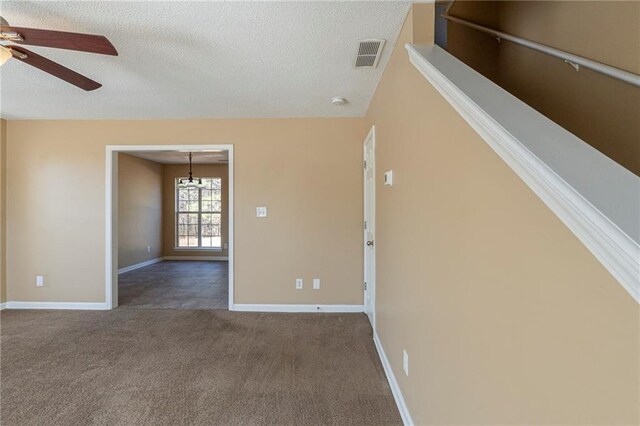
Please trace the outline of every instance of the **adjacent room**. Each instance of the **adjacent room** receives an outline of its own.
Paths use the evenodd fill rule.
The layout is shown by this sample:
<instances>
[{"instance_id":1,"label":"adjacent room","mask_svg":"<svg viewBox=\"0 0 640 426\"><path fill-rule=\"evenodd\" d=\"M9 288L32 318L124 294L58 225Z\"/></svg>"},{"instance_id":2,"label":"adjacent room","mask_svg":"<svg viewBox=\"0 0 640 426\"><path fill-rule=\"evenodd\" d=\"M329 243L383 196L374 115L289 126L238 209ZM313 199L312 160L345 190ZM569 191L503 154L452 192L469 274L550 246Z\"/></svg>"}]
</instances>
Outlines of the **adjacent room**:
<instances>
[{"instance_id":1,"label":"adjacent room","mask_svg":"<svg viewBox=\"0 0 640 426\"><path fill-rule=\"evenodd\" d=\"M122 151L117 154L117 167L118 183L114 198L118 208L117 227L118 307L172 308L183 309L227 309L229 297L228 249L229 245L229 192L228 151L219 150L214 152L158 151Z\"/></svg>"},{"instance_id":2,"label":"adjacent room","mask_svg":"<svg viewBox=\"0 0 640 426\"><path fill-rule=\"evenodd\" d=\"M108 1L0 1L0 425L507 425L512 426L640 425L640 1Z\"/></svg>"}]
</instances>

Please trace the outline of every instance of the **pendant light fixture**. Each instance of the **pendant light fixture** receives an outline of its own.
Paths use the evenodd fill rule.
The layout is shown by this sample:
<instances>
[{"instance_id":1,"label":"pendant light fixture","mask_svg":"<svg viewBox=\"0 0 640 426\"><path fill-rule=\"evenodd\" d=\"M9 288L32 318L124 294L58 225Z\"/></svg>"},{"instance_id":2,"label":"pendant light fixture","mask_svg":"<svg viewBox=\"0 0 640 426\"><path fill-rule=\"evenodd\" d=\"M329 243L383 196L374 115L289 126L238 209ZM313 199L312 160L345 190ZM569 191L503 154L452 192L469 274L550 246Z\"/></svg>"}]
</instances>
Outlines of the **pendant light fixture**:
<instances>
[{"instance_id":1,"label":"pendant light fixture","mask_svg":"<svg viewBox=\"0 0 640 426\"><path fill-rule=\"evenodd\" d=\"M180 179L178 183L178 188L200 188L204 187L204 185L201 178L193 178L192 165L192 154L193 153L189 152L189 175L188 179Z\"/></svg>"}]
</instances>

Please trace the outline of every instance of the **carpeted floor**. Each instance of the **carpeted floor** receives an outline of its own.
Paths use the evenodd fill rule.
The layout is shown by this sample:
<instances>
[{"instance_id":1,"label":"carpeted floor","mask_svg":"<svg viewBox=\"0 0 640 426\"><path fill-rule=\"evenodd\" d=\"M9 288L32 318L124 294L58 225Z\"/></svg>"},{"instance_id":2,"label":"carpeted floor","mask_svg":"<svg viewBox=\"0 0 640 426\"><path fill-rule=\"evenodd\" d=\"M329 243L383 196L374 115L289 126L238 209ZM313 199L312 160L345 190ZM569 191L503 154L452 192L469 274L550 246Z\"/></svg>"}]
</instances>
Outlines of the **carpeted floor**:
<instances>
[{"instance_id":1,"label":"carpeted floor","mask_svg":"<svg viewBox=\"0 0 640 426\"><path fill-rule=\"evenodd\" d=\"M228 309L228 261L164 261L152 265L119 275L118 280L118 302L120 307L151 308L200 309Z\"/></svg>"},{"instance_id":2,"label":"carpeted floor","mask_svg":"<svg viewBox=\"0 0 640 426\"><path fill-rule=\"evenodd\" d=\"M229 425L395 425L401 421L372 340L371 329L364 314L281 314L241 313L218 310L142 309L117 309L112 311L3 311L0 315L0 424L5 425L195 425L206 424Z\"/></svg>"}]
</instances>

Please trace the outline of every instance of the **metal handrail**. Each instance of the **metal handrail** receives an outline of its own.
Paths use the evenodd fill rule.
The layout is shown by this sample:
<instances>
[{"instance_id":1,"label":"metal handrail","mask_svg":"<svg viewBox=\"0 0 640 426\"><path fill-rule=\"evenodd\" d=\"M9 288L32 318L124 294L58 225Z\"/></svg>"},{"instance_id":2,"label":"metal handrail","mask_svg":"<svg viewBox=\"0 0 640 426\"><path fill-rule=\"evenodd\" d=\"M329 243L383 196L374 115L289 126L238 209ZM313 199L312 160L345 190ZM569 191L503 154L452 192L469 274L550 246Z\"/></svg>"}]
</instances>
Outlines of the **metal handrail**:
<instances>
[{"instance_id":1,"label":"metal handrail","mask_svg":"<svg viewBox=\"0 0 640 426\"><path fill-rule=\"evenodd\" d=\"M640 88L640 75L639 75L576 55L532 41L508 34L455 17L446 13L441 16L446 20L460 24L491 35L496 38L510 41L517 44L561 59L573 66L577 71L581 66L620 80Z\"/></svg>"}]
</instances>

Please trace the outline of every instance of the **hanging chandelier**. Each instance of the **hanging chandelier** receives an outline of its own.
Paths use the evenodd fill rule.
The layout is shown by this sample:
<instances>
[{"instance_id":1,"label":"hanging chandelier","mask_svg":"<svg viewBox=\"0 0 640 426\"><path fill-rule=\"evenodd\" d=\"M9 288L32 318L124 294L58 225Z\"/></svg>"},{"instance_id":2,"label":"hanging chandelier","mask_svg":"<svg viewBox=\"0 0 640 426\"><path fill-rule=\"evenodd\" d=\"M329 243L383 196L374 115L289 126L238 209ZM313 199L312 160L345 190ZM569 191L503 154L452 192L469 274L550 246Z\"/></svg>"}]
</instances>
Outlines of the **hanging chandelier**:
<instances>
[{"instance_id":1,"label":"hanging chandelier","mask_svg":"<svg viewBox=\"0 0 640 426\"><path fill-rule=\"evenodd\" d=\"M194 178L192 170L192 154L193 153L189 152L189 175L188 179L180 179L178 183L178 187L183 188L200 188L204 187L204 185L201 178Z\"/></svg>"}]
</instances>

